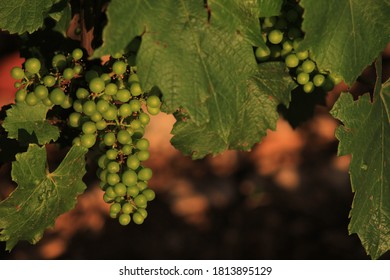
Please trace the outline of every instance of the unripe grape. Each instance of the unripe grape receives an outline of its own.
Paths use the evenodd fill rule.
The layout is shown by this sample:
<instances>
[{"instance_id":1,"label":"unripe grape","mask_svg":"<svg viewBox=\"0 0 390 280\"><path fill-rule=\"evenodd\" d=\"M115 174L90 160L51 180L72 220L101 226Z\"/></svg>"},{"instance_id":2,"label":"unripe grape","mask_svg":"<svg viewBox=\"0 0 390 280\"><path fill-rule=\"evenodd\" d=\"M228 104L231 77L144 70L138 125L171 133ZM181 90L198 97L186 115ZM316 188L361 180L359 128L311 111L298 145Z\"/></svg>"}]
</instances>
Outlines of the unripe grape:
<instances>
[{"instance_id":1,"label":"unripe grape","mask_svg":"<svg viewBox=\"0 0 390 280\"><path fill-rule=\"evenodd\" d=\"M53 102L48 98L46 98L42 100L42 103L48 107L49 107L53 106Z\"/></svg>"},{"instance_id":2,"label":"unripe grape","mask_svg":"<svg viewBox=\"0 0 390 280\"><path fill-rule=\"evenodd\" d=\"M93 134L85 134L80 137L81 141L81 145L86 148L90 148L94 146L96 142L96 136Z\"/></svg>"},{"instance_id":3,"label":"unripe grape","mask_svg":"<svg viewBox=\"0 0 390 280\"><path fill-rule=\"evenodd\" d=\"M120 182L121 180L120 181L120 176L116 173L111 173L107 174L107 183L112 186L114 186Z\"/></svg>"},{"instance_id":4,"label":"unripe grape","mask_svg":"<svg viewBox=\"0 0 390 280\"><path fill-rule=\"evenodd\" d=\"M38 85L34 90L34 94L35 94L37 98L41 100L47 98L49 94L48 89L46 87L42 85Z\"/></svg>"},{"instance_id":5,"label":"unripe grape","mask_svg":"<svg viewBox=\"0 0 390 280\"><path fill-rule=\"evenodd\" d=\"M27 91L24 89L19 89L15 94L15 98L16 102L20 102L21 103L25 101L27 95Z\"/></svg>"},{"instance_id":6,"label":"unripe grape","mask_svg":"<svg viewBox=\"0 0 390 280\"><path fill-rule=\"evenodd\" d=\"M129 77L128 82L131 83L135 82L139 82L139 78L137 74L133 73L135 74L131 74Z\"/></svg>"},{"instance_id":7,"label":"unripe grape","mask_svg":"<svg viewBox=\"0 0 390 280\"><path fill-rule=\"evenodd\" d=\"M125 144L131 144L132 140L131 135L125 130L120 130L117 134L117 139L119 143L124 145Z\"/></svg>"},{"instance_id":8,"label":"unripe grape","mask_svg":"<svg viewBox=\"0 0 390 280\"><path fill-rule=\"evenodd\" d=\"M272 30L268 35L268 40L273 44L279 44L283 39L283 34L280 30L276 29Z\"/></svg>"},{"instance_id":9,"label":"unripe grape","mask_svg":"<svg viewBox=\"0 0 390 280\"><path fill-rule=\"evenodd\" d=\"M138 208L137 210L137 214L138 212L141 216L142 215L143 218L146 219L148 215L147 211L143 208Z\"/></svg>"},{"instance_id":10,"label":"unripe grape","mask_svg":"<svg viewBox=\"0 0 390 280\"><path fill-rule=\"evenodd\" d=\"M315 67L315 63L312 61L308 59L309 60L305 60L302 64L302 69L305 73L309 73L309 74L314 71Z\"/></svg>"},{"instance_id":11,"label":"unripe grape","mask_svg":"<svg viewBox=\"0 0 390 280\"><path fill-rule=\"evenodd\" d=\"M107 126L107 125L106 121L102 119L103 120L100 120L96 122L96 126L97 130L104 130Z\"/></svg>"},{"instance_id":12,"label":"unripe grape","mask_svg":"<svg viewBox=\"0 0 390 280\"><path fill-rule=\"evenodd\" d=\"M14 85L15 88L18 89L22 86L22 83L18 82L15 82Z\"/></svg>"},{"instance_id":13,"label":"unripe grape","mask_svg":"<svg viewBox=\"0 0 390 280\"><path fill-rule=\"evenodd\" d=\"M100 156L97 162L99 167L105 170L107 166L107 165L109 162L106 155L105 156L104 154Z\"/></svg>"},{"instance_id":14,"label":"unripe grape","mask_svg":"<svg viewBox=\"0 0 390 280\"><path fill-rule=\"evenodd\" d=\"M80 126L81 114L77 112L74 112L69 115L69 125L72 127L78 127Z\"/></svg>"},{"instance_id":15,"label":"unripe grape","mask_svg":"<svg viewBox=\"0 0 390 280\"><path fill-rule=\"evenodd\" d=\"M323 85L325 80L325 77L321 74L316 74L313 78L313 84L317 87L319 87Z\"/></svg>"},{"instance_id":16,"label":"unripe grape","mask_svg":"<svg viewBox=\"0 0 390 280\"><path fill-rule=\"evenodd\" d=\"M96 105L94 101L90 100L86 101L83 105L83 112L88 116L90 116L96 112Z\"/></svg>"},{"instance_id":17,"label":"unripe grape","mask_svg":"<svg viewBox=\"0 0 390 280\"><path fill-rule=\"evenodd\" d=\"M130 91L132 96L138 96L142 94L142 92L143 92L141 87L139 83L137 82L133 82L130 87Z\"/></svg>"},{"instance_id":18,"label":"unripe grape","mask_svg":"<svg viewBox=\"0 0 390 280\"><path fill-rule=\"evenodd\" d=\"M122 102L128 102L130 100L131 96L130 91L126 89L119 89L115 95L116 100L118 100Z\"/></svg>"},{"instance_id":19,"label":"unripe grape","mask_svg":"<svg viewBox=\"0 0 390 280\"><path fill-rule=\"evenodd\" d=\"M83 123L82 127L82 131L86 134L91 134L95 133L97 129L96 130L96 126L94 122L88 121L84 123Z\"/></svg>"},{"instance_id":20,"label":"unripe grape","mask_svg":"<svg viewBox=\"0 0 390 280\"><path fill-rule=\"evenodd\" d=\"M285 59L286 66L290 68L294 68L298 66L299 65L299 61L298 57L294 54L289 54Z\"/></svg>"},{"instance_id":21,"label":"unripe grape","mask_svg":"<svg viewBox=\"0 0 390 280\"><path fill-rule=\"evenodd\" d=\"M80 65L75 65L73 68L74 73L77 75L81 74L83 71L83 67Z\"/></svg>"},{"instance_id":22,"label":"unripe grape","mask_svg":"<svg viewBox=\"0 0 390 280\"><path fill-rule=\"evenodd\" d=\"M132 218L134 223L139 225L143 223L144 222L144 218L143 217L140 213L137 212L133 214Z\"/></svg>"},{"instance_id":23,"label":"unripe grape","mask_svg":"<svg viewBox=\"0 0 390 280\"><path fill-rule=\"evenodd\" d=\"M139 139L136 144L137 149L142 150L147 150L149 147L149 141L147 139L143 138L141 139Z\"/></svg>"},{"instance_id":24,"label":"unripe grape","mask_svg":"<svg viewBox=\"0 0 390 280\"><path fill-rule=\"evenodd\" d=\"M146 189L147 187L148 189L148 186L145 182L141 181L140 180L137 184L137 186L140 192L141 191L142 191Z\"/></svg>"},{"instance_id":25,"label":"unripe grape","mask_svg":"<svg viewBox=\"0 0 390 280\"><path fill-rule=\"evenodd\" d=\"M109 173L118 173L120 171L120 167L119 163L115 161L112 161L108 163L106 168Z\"/></svg>"},{"instance_id":26,"label":"unripe grape","mask_svg":"<svg viewBox=\"0 0 390 280\"><path fill-rule=\"evenodd\" d=\"M32 74L37 74L41 68L41 64L39 60L36 58L31 58L27 59L24 66L25 66L26 71L27 71Z\"/></svg>"},{"instance_id":27,"label":"unripe grape","mask_svg":"<svg viewBox=\"0 0 390 280\"><path fill-rule=\"evenodd\" d=\"M97 122L101 120L102 120L102 115L98 112L97 111L90 116L90 117L92 121L96 123Z\"/></svg>"},{"instance_id":28,"label":"unripe grape","mask_svg":"<svg viewBox=\"0 0 390 280\"><path fill-rule=\"evenodd\" d=\"M147 201L151 201L155 199L155 192L151 189L148 188L144 190L143 189L142 194L146 197Z\"/></svg>"},{"instance_id":29,"label":"unripe grape","mask_svg":"<svg viewBox=\"0 0 390 280\"><path fill-rule=\"evenodd\" d=\"M270 48L271 54L270 52L270 57L275 59L280 57L281 56L281 52L282 50L280 46L278 45L271 45Z\"/></svg>"},{"instance_id":30,"label":"unripe grape","mask_svg":"<svg viewBox=\"0 0 390 280\"><path fill-rule=\"evenodd\" d=\"M122 182L127 186L131 186L136 184L138 179L137 178L137 174L132 170L126 170L122 175Z\"/></svg>"},{"instance_id":31,"label":"unripe grape","mask_svg":"<svg viewBox=\"0 0 390 280\"><path fill-rule=\"evenodd\" d=\"M63 74L63 78L67 80L71 80L74 76L74 70L71 68L66 68L65 70L64 68Z\"/></svg>"},{"instance_id":32,"label":"unripe grape","mask_svg":"<svg viewBox=\"0 0 390 280\"><path fill-rule=\"evenodd\" d=\"M126 163L129 168L133 170L135 170L140 166L140 162L137 156L135 155L133 155L128 157Z\"/></svg>"},{"instance_id":33,"label":"unripe grape","mask_svg":"<svg viewBox=\"0 0 390 280\"><path fill-rule=\"evenodd\" d=\"M113 57L111 58L117 59L121 58L123 56L123 52L117 52L111 55Z\"/></svg>"},{"instance_id":34,"label":"unripe grape","mask_svg":"<svg viewBox=\"0 0 390 280\"><path fill-rule=\"evenodd\" d=\"M161 108L158 108L148 107L147 110L150 115L155 115L159 114L161 110L159 109Z\"/></svg>"},{"instance_id":35,"label":"unripe grape","mask_svg":"<svg viewBox=\"0 0 390 280\"><path fill-rule=\"evenodd\" d=\"M138 179L142 181L147 181L151 179L152 175L152 170L149 168L144 168L140 170L137 175L138 175Z\"/></svg>"},{"instance_id":36,"label":"unripe grape","mask_svg":"<svg viewBox=\"0 0 390 280\"><path fill-rule=\"evenodd\" d=\"M129 224L131 220L131 219L130 215L126 214L125 215L124 213L120 215L118 219L120 224L120 225L125 226Z\"/></svg>"},{"instance_id":37,"label":"unripe grape","mask_svg":"<svg viewBox=\"0 0 390 280\"><path fill-rule=\"evenodd\" d=\"M118 155L118 151L114 149L110 149L106 151L106 157L110 160L114 160L116 159Z\"/></svg>"},{"instance_id":38,"label":"unripe grape","mask_svg":"<svg viewBox=\"0 0 390 280\"><path fill-rule=\"evenodd\" d=\"M75 61L76 61L80 60L83 56L83 51L79 48L77 48L72 51L72 56Z\"/></svg>"},{"instance_id":39,"label":"unripe grape","mask_svg":"<svg viewBox=\"0 0 390 280\"><path fill-rule=\"evenodd\" d=\"M52 59L52 66L60 70L61 70L66 67L67 63L66 58L63 54L56 54Z\"/></svg>"},{"instance_id":40,"label":"unripe grape","mask_svg":"<svg viewBox=\"0 0 390 280\"><path fill-rule=\"evenodd\" d=\"M73 103L73 109L77 112L81 113L83 110L83 105L81 101L82 100L75 100Z\"/></svg>"},{"instance_id":41,"label":"unripe grape","mask_svg":"<svg viewBox=\"0 0 390 280\"><path fill-rule=\"evenodd\" d=\"M81 141L80 137L75 137L72 141L72 145L75 146L81 146Z\"/></svg>"},{"instance_id":42,"label":"unripe grape","mask_svg":"<svg viewBox=\"0 0 390 280\"><path fill-rule=\"evenodd\" d=\"M139 194L140 190L139 189L136 185L132 185L132 186L127 187L127 195L134 198L135 197Z\"/></svg>"},{"instance_id":43,"label":"unripe grape","mask_svg":"<svg viewBox=\"0 0 390 280\"><path fill-rule=\"evenodd\" d=\"M43 78L43 82L46 87L50 87L54 86L56 82L56 78L52 76L48 75Z\"/></svg>"},{"instance_id":44,"label":"unripe grape","mask_svg":"<svg viewBox=\"0 0 390 280\"><path fill-rule=\"evenodd\" d=\"M114 133L113 132L109 132L105 134L103 140L105 145L107 146L111 146L116 142L116 138Z\"/></svg>"},{"instance_id":45,"label":"unripe grape","mask_svg":"<svg viewBox=\"0 0 390 280\"><path fill-rule=\"evenodd\" d=\"M145 161L149 159L150 155L149 151L145 150L140 150L142 151L137 152L137 154L136 154L138 159L141 161Z\"/></svg>"},{"instance_id":46,"label":"unripe grape","mask_svg":"<svg viewBox=\"0 0 390 280\"><path fill-rule=\"evenodd\" d=\"M132 146L130 145L123 145L121 150L124 155L130 155L132 152Z\"/></svg>"},{"instance_id":47,"label":"unripe grape","mask_svg":"<svg viewBox=\"0 0 390 280\"><path fill-rule=\"evenodd\" d=\"M146 113L140 113L139 115L139 119L141 123L141 124L145 126L145 125L149 124L150 120L149 114L148 116Z\"/></svg>"},{"instance_id":48,"label":"unripe grape","mask_svg":"<svg viewBox=\"0 0 390 280\"><path fill-rule=\"evenodd\" d=\"M94 77L96 78L91 79L89 83L89 88L92 92L97 93L101 93L105 88L105 84L104 80L99 77Z\"/></svg>"},{"instance_id":49,"label":"unripe grape","mask_svg":"<svg viewBox=\"0 0 390 280\"><path fill-rule=\"evenodd\" d=\"M108 83L105 88L104 93L108 95L112 96L116 94L118 90L118 86L116 84L112 83Z\"/></svg>"},{"instance_id":50,"label":"unripe grape","mask_svg":"<svg viewBox=\"0 0 390 280\"><path fill-rule=\"evenodd\" d=\"M24 73L23 69L19 68L21 67L16 66L11 69L11 74L12 78L16 79L14 80L19 80L24 78L25 73Z\"/></svg>"},{"instance_id":51,"label":"unripe grape","mask_svg":"<svg viewBox=\"0 0 390 280\"><path fill-rule=\"evenodd\" d=\"M270 50L268 47L257 47L255 53L255 55L258 61L265 61L269 59L271 51Z\"/></svg>"},{"instance_id":52,"label":"unripe grape","mask_svg":"<svg viewBox=\"0 0 390 280\"><path fill-rule=\"evenodd\" d=\"M140 128L141 128L142 124L141 123L138 119L133 119L135 120L131 121L130 125L132 129L136 130Z\"/></svg>"},{"instance_id":53,"label":"unripe grape","mask_svg":"<svg viewBox=\"0 0 390 280\"><path fill-rule=\"evenodd\" d=\"M298 59L302 61L308 58L309 54L309 53L306 49L306 51L297 52L296 55L298 58Z\"/></svg>"},{"instance_id":54,"label":"unripe grape","mask_svg":"<svg viewBox=\"0 0 390 280\"><path fill-rule=\"evenodd\" d=\"M99 113L103 113L107 111L108 110L110 105L109 104L106 100L102 100L102 99L98 101L96 105L96 108Z\"/></svg>"},{"instance_id":55,"label":"unripe grape","mask_svg":"<svg viewBox=\"0 0 390 280\"><path fill-rule=\"evenodd\" d=\"M105 85L109 84L111 82L111 78L109 74L105 73L104 72L101 76L100 74L100 78L104 81Z\"/></svg>"},{"instance_id":56,"label":"unripe grape","mask_svg":"<svg viewBox=\"0 0 390 280\"><path fill-rule=\"evenodd\" d=\"M311 81L307 82L307 83L303 85L303 88L304 92L309 93L313 91L314 90L314 86L313 82L309 82Z\"/></svg>"},{"instance_id":57,"label":"unripe grape","mask_svg":"<svg viewBox=\"0 0 390 280\"><path fill-rule=\"evenodd\" d=\"M329 75L329 78L333 81L334 85L337 85L342 82L342 78L332 73Z\"/></svg>"},{"instance_id":58,"label":"unripe grape","mask_svg":"<svg viewBox=\"0 0 390 280\"><path fill-rule=\"evenodd\" d=\"M90 94L88 90L84 88L78 88L76 91L76 97L79 99L84 99L88 97L89 97Z\"/></svg>"},{"instance_id":59,"label":"unripe grape","mask_svg":"<svg viewBox=\"0 0 390 280\"><path fill-rule=\"evenodd\" d=\"M132 113L131 106L128 104L126 103L121 105L118 111L120 116L125 117L127 117L131 115Z\"/></svg>"},{"instance_id":60,"label":"unripe grape","mask_svg":"<svg viewBox=\"0 0 390 280\"><path fill-rule=\"evenodd\" d=\"M133 205L130 203L127 202L123 204L121 208L122 212L125 214L129 214L133 212L134 210Z\"/></svg>"},{"instance_id":61,"label":"unripe grape","mask_svg":"<svg viewBox=\"0 0 390 280\"><path fill-rule=\"evenodd\" d=\"M113 213L119 213L121 211L121 207L120 203L115 203L111 205L110 208L110 212Z\"/></svg>"},{"instance_id":62,"label":"unripe grape","mask_svg":"<svg viewBox=\"0 0 390 280\"><path fill-rule=\"evenodd\" d=\"M127 66L125 62L121 61L116 61L115 63L114 61L113 67L112 65L113 71L114 73L118 75L121 75L125 73L127 68Z\"/></svg>"},{"instance_id":63,"label":"unripe grape","mask_svg":"<svg viewBox=\"0 0 390 280\"><path fill-rule=\"evenodd\" d=\"M147 204L147 199L144 194L140 194L138 195L134 198L134 202L138 207L145 208Z\"/></svg>"},{"instance_id":64,"label":"unripe grape","mask_svg":"<svg viewBox=\"0 0 390 280\"><path fill-rule=\"evenodd\" d=\"M66 97L64 91L59 88L55 88L50 92L49 99L56 105L60 105L64 102L65 98Z\"/></svg>"},{"instance_id":65,"label":"unripe grape","mask_svg":"<svg viewBox=\"0 0 390 280\"><path fill-rule=\"evenodd\" d=\"M270 16L272 17L265 17L264 20L262 27L263 28L269 28L274 26L277 20L278 19L274 16Z\"/></svg>"},{"instance_id":66,"label":"unripe grape","mask_svg":"<svg viewBox=\"0 0 390 280\"><path fill-rule=\"evenodd\" d=\"M108 120L115 120L117 118L117 114L118 112L116 107L114 106L110 106L107 110L107 111L102 114L105 119Z\"/></svg>"},{"instance_id":67,"label":"unripe grape","mask_svg":"<svg viewBox=\"0 0 390 280\"><path fill-rule=\"evenodd\" d=\"M70 96L66 96L65 99L60 105L63 109L68 109L72 107L73 100Z\"/></svg>"},{"instance_id":68,"label":"unripe grape","mask_svg":"<svg viewBox=\"0 0 390 280\"><path fill-rule=\"evenodd\" d=\"M114 190L117 196L125 196L127 191L127 190L126 186L122 183L118 183L114 186Z\"/></svg>"},{"instance_id":69,"label":"unripe grape","mask_svg":"<svg viewBox=\"0 0 390 280\"><path fill-rule=\"evenodd\" d=\"M39 98L33 93L35 92L32 92L28 94L27 95L25 99L26 104L30 106L34 106L39 103Z\"/></svg>"},{"instance_id":70,"label":"unripe grape","mask_svg":"<svg viewBox=\"0 0 390 280\"><path fill-rule=\"evenodd\" d=\"M293 45L291 41L287 40L283 43L283 46L282 44L283 50L285 50L287 52L291 52L293 49Z\"/></svg>"},{"instance_id":71,"label":"unripe grape","mask_svg":"<svg viewBox=\"0 0 390 280\"><path fill-rule=\"evenodd\" d=\"M310 78L309 74L305 73L306 72L302 72L297 75L297 80L298 84L304 85L305 84L309 82Z\"/></svg>"}]
</instances>

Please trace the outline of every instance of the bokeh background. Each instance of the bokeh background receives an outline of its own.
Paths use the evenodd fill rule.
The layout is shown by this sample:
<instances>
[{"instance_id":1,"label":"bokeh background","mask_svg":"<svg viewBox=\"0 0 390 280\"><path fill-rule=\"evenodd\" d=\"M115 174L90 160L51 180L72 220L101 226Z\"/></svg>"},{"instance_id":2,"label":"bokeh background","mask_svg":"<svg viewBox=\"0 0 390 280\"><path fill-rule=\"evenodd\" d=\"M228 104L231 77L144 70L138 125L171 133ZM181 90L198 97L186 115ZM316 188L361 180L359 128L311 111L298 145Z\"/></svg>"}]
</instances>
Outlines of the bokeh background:
<instances>
[{"instance_id":1,"label":"bokeh background","mask_svg":"<svg viewBox=\"0 0 390 280\"><path fill-rule=\"evenodd\" d=\"M102 192L95 177L96 163L92 160L88 162L85 180L88 185L87 191L79 197L76 208L58 218L54 228L47 230L42 240L36 246L22 241L10 253L5 251L5 242L0 242L0 259L369 259L356 235L348 235L348 216L353 196L350 185L348 171L350 158L346 156L340 157L336 156L338 143L333 134L338 124L330 115L329 111L341 91L348 88L342 83L327 95L326 106L317 106L313 118L294 129L283 118L279 120L276 131L269 131L267 137L250 152L227 151L221 155L193 161L173 148L170 143L170 131L174 122L173 117L162 113L152 119L146 135L151 143L151 158L144 164L153 169L154 175L149 186L156 191L157 198L147 206L149 215L142 226L131 224L125 227L108 217L108 205L102 201ZM14 94L13 81L9 73L10 69L24 61L19 55L15 38L0 32L0 107L13 102ZM4 199L15 187L10 177L10 164L2 164L0 168L0 200ZM351 89L356 96L371 89L376 74L372 67L368 67L361 78ZM51 144L48 148L50 164L58 164L66 152ZM390 46L384 54L384 76L389 76L389 60ZM388 252L381 259L390 259Z\"/></svg>"}]
</instances>

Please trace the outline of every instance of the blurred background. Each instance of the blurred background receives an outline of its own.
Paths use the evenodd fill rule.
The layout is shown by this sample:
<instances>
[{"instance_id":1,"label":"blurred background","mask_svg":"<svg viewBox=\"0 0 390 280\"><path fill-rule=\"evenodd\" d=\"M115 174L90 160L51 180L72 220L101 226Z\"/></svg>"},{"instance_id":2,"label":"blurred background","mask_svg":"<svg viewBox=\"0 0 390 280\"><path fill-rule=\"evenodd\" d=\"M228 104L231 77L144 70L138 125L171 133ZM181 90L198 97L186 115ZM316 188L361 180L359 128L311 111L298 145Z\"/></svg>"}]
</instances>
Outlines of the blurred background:
<instances>
[{"instance_id":1,"label":"blurred background","mask_svg":"<svg viewBox=\"0 0 390 280\"><path fill-rule=\"evenodd\" d=\"M328 112L342 90L347 90L347 85L341 84L326 96L326 105L315 107L313 117L294 130L284 118L279 119L276 131L269 131L268 136L250 152L227 151L221 155L193 161L173 148L170 143L170 131L174 122L174 117L162 113L151 120L146 136L151 142L150 152L152 157L144 164L153 169L154 175L149 185L157 194L156 199L148 205L148 217L140 227L132 223L125 227L109 217L108 205L102 199L103 194L95 177L96 162L88 162L85 180L88 185L87 191L79 197L76 208L58 218L54 228L46 231L42 240L36 246L22 241L10 253L5 251L5 242L0 242L0 259L369 259L356 235L348 235L348 216L353 196L350 185L348 171L350 158L346 156L340 157L336 155L338 143L333 134L338 124ZM12 103L14 98L13 81L9 74L10 68L25 61L19 57L17 40L4 33L0 33L0 106ZM15 186L10 177L10 164L2 164L0 168L0 200L5 199ZM375 71L369 66L361 78L351 89L355 96L372 89L370 81L375 80ZM49 162L60 162L65 153L52 144L48 149ZM385 73L388 77L390 48L388 47L384 55ZM381 259L390 259L388 252Z\"/></svg>"}]
</instances>

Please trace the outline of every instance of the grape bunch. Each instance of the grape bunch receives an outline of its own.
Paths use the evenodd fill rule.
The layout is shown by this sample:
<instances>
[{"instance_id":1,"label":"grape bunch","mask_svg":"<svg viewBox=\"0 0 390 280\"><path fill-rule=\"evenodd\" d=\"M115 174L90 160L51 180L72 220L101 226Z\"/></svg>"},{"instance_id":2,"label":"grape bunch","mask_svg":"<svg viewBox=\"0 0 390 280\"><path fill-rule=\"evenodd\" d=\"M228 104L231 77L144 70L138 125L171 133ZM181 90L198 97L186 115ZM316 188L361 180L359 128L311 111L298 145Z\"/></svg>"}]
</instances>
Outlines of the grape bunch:
<instances>
[{"instance_id":1,"label":"grape bunch","mask_svg":"<svg viewBox=\"0 0 390 280\"><path fill-rule=\"evenodd\" d=\"M301 29L302 17L303 11L296 1L290 0L284 3L280 16L276 16L261 18L260 22L262 30L262 37L266 44L266 47L257 47L255 51L255 55L259 63L267 61L284 61L289 70L291 76L302 89L306 93L311 93L317 88L326 92L332 90L335 85L341 82L340 78L319 69L314 61L310 58L310 54L308 50L296 51L304 35Z\"/></svg>"},{"instance_id":2,"label":"grape bunch","mask_svg":"<svg viewBox=\"0 0 390 280\"><path fill-rule=\"evenodd\" d=\"M15 85L18 89L15 98L16 103L25 103L30 106L34 106L40 102L52 108L59 106L64 109L69 109L68 125L73 128L79 130L79 135L73 139L73 145L82 146L89 149L97 146L98 160L98 167L97 175L101 182L100 186L104 191L103 200L110 204L110 217L118 218L120 225L128 225L132 219L135 224L142 224L148 214L146 210L147 203L155 198L155 192L147 186L152 176L152 169L143 166L142 162L146 161L149 157L149 141L144 137L145 129L150 121L150 115L157 115L160 111L161 101L158 95L148 94L143 91L139 82L136 66L129 65L126 57L122 54L115 54L104 64L86 71L86 67L83 61L83 50L75 49L70 55L58 54L53 57L50 70L44 76L41 62L36 58L30 58L26 60L23 68L15 67L11 70L12 77L18 80Z\"/></svg>"}]
</instances>

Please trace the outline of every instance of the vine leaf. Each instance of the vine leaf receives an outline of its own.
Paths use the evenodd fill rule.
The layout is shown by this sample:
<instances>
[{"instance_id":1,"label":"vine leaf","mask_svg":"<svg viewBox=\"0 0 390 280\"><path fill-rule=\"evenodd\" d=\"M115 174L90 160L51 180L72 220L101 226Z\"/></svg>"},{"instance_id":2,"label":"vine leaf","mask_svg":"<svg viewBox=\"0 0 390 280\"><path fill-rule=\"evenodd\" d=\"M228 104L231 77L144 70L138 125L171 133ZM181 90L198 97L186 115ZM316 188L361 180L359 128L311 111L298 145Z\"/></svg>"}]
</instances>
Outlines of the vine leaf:
<instances>
[{"instance_id":1,"label":"vine leaf","mask_svg":"<svg viewBox=\"0 0 390 280\"><path fill-rule=\"evenodd\" d=\"M247 82L247 92L238 92L233 96L226 98L221 98L214 100L208 104L210 112L212 112L210 122L199 126L190 120L177 121L172 132L175 136L170 140L174 146L186 154L191 154L194 159L203 157L208 154L217 154L227 149L233 149L248 150L264 136L266 135L266 129L276 129L276 122L279 116L276 110L277 105L282 103L288 106L290 99L290 92L296 86L285 69L283 63L272 62L259 65L259 73Z\"/></svg>"},{"instance_id":2,"label":"vine leaf","mask_svg":"<svg viewBox=\"0 0 390 280\"><path fill-rule=\"evenodd\" d=\"M65 37L66 37L66 33L69 27L72 17L72 12L71 7L69 3L65 3L65 5L61 10L50 13L49 16L56 21L55 27L52 29L60 33Z\"/></svg>"},{"instance_id":3,"label":"vine leaf","mask_svg":"<svg viewBox=\"0 0 390 280\"><path fill-rule=\"evenodd\" d=\"M331 111L332 115L344 123L336 130L336 136L340 141L338 155L352 154L352 158L350 166L350 173L352 189L355 194L350 215L351 220L349 226L349 233L357 233L367 253L376 259L390 249L390 123L390 79L381 85L381 66L377 62L377 79L374 97L372 103L369 94L365 94L355 101L350 93L343 93L338 100Z\"/></svg>"},{"instance_id":4,"label":"vine leaf","mask_svg":"<svg viewBox=\"0 0 390 280\"><path fill-rule=\"evenodd\" d=\"M7 116L4 121L3 126L8 133L8 137L12 139L16 139L22 143L26 144L31 143L37 143L41 145L48 144L51 140L55 141L58 139L60 132L58 127L51 125L46 118L46 114L50 108L41 103L34 106L29 106L24 103L18 103L7 110Z\"/></svg>"},{"instance_id":5,"label":"vine leaf","mask_svg":"<svg viewBox=\"0 0 390 280\"><path fill-rule=\"evenodd\" d=\"M258 0L258 5L260 13L260 17L265 17L276 16L280 14L281 9L283 2L283 0Z\"/></svg>"},{"instance_id":6,"label":"vine leaf","mask_svg":"<svg viewBox=\"0 0 390 280\"><path fill-rule=\"evenodd\" d=\"M305 9L303 17L304 17L302 28L305 33L305 37L300 46L300 49L309 49L311 52L311 56L316 62L320 69L328 70L344 79L347 84L352 84L364 69L368 65L376 58L390 40L390 26L389 22L390 4L389 0L383 1L349 0L331 0L327 1L309 0L301 0L300 3Z\"/></svg>"},{"instance_id":7,"label":"vine leaf","mask_svg":"<svg viewBox=\"0 0 390 280\"><path fill-rule=\"evenodd\" d=\"M26 153L16 154L16 161L12 163L12 178L18 185L15 191L6 199L0 202L0 241L6 241L6 250L10 250L21 240L26 240L33 244L37 243L41 238L45 229L53 225L56 218L63 213L72 209L76 202L76 197L84 191L86 186L82 181L85 171L85 159L86 149L79 147L73 146L70 150L57 169L53 172L49 172L46 167L46 148L35 145L30 145Z\"/></svg>"},{"instance_id":8,"label":"vine leaf","mask_svg":"<svg viewBox=\"0 0 390 280\"><path fill-rule=\"evenodd\" d=\"M35 31L43 25L44 20L49 13L53 5L57 3L62 0L32 0L18 1L0 0L0 29L6 30L12 33L16 33L21 34L25 32L31 33Z\"/></svg>"}]
</instances>

